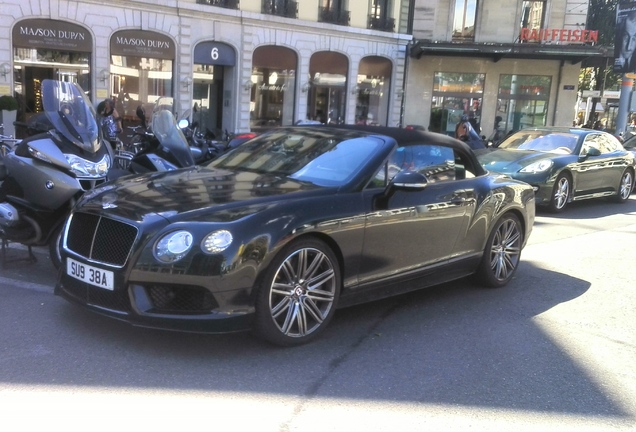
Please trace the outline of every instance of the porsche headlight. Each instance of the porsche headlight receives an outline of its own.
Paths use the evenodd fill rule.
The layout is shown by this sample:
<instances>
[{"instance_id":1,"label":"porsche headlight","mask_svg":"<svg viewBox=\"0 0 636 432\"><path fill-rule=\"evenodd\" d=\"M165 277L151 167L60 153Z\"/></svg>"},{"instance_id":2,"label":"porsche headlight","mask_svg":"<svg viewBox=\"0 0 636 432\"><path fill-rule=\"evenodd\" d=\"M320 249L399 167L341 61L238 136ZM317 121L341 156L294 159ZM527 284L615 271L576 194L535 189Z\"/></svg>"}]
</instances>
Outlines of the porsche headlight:
<instances>
[{"instance_id":1,"label":"porsche headlight","mask_svg":"<svg viewBox=\"0 0 636 432\"><path fill-rule=\"evenodd\" d=\"M523 168L518 172L525 173L539 173L544 172L551 168L553 164L553 160L545 159L540 161L535 162Z\"/></svg>"},{"instance_id":2,"label":"porsche headlight","mask_svg":"<svg viewBox=\"0 0 636 432\"><path fill-rule=\"evenodd\" d=\"M215 231L207 235L202 241L201 246L203 252L210 254L218 253L223 251L228 248L231 244L233 240L233 236L229 231L225 230L218 230L220 231Z\"/></svg>"},{"instance_id":3,"label":"porsche headlight","mask_svg":"<svg viewBox=\"0 0 636 432\"><path fill-rule=\"evenodd\" d=\"M110 168L111 160L109 155L105 155L99 162L91 162L73 154L65 154L67 161L71 167L71 170L79 177L89 177L93 178L105 176Z\"/></svg>"},{"instance_id":4,"label":"porsche headlight","mask_svg":"<svg viewBox=\"0 0 636 432\"><path fill-rule=\"evenodd\" d=\"M173 263L183 258L188 252L191 249L193 237L191 233L184 230L172 232L163 236L160 240L156 242L153 252L155 258L162 263Z\"/></svg>"}]
</instances>

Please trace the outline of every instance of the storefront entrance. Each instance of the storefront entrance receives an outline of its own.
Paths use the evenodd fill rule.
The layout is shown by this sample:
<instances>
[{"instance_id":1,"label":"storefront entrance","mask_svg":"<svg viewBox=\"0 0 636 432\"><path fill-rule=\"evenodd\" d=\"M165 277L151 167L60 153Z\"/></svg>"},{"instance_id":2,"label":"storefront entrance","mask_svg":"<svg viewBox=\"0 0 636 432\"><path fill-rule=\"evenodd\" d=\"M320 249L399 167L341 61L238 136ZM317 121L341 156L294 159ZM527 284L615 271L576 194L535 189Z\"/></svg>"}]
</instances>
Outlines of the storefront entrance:
<instances>
[{"instance_id":1,"label":"storefront entrance","mask_svg":"<svg viewBox=\"0 0 636 432\"><path fill-rule=\"evenodd\" d=\"M192 121L199 131L210 138L221 139L225 130L232 130L229 119L224 121L229 115L224 112L230 109L231 101L231 90L226 89L225 83L230 81L236 62L236 54L233 48L226 44L212 41L198 43L194 51L194 56L192 97L193 101L192 110Z\"/></svg>"}]
</instances>

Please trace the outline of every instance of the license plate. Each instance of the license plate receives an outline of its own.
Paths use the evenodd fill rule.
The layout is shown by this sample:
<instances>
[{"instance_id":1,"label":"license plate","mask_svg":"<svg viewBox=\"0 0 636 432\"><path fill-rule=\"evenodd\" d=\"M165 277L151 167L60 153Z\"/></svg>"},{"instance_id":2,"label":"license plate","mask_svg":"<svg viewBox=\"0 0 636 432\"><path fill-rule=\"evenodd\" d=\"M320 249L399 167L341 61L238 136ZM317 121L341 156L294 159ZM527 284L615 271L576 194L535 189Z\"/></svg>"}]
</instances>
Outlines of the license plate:
<instances>
[{"instance_id":1,"label":"license plate","mask_svg":"<svg viewBox=\"0 0 636 432\"><path fill-rule=\"evenodd\" d=\"M85 264L81 263L70 258L67 258L67 263L66 270L68 275L72 277L92 285L109 290L114 290L114 275L112 271L105 270Z\"/></svg>"}]
</instances>

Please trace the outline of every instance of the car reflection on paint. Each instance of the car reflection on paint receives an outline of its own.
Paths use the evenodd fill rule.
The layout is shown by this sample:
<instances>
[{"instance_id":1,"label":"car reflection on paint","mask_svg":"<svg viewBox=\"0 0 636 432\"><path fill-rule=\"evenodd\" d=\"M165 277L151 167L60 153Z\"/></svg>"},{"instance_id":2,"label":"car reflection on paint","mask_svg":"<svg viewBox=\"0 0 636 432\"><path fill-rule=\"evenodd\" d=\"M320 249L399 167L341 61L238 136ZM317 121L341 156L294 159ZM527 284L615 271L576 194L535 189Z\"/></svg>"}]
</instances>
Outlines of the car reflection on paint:
<instances>
[{"instance_id":1,"label":"car reflection on paint","mask_svg":"<svg viewBox=\"0 0 636 432\"><path fill-rule=\"evenodd\" d=\"M633 153L626 150L613 135L599 130L572 128L544 127L523 129L509 136L490 152L479 153L478 159L485 168L490 171L503 173L532 185L536 193L536 204L556 213L562 211L569 202L593 198L608 197L621 204L629 198L634 186L635 161Z\"/></svg>"},{"instance_id":2,"label":"car reflection on paint","mask_svg":"<svg viewBox=\"0 0 636 432\"><path fill-rule=\"evenodd\" d=\"M529 185L502 175L486 173L466 144L439 134L392 128L361 126L300 126L273 129L204 166L136 177L125 177L86 194L71 213L65 228L62 252L65 265L60 273L55 293L90 310L140 326L195 332L224 332L250 329L273 344L296 345L312 340L326 328L336 309L472 275L481 285L498 288L511 282L534 222L534 193Z\"/></svg>"}]
</instances>

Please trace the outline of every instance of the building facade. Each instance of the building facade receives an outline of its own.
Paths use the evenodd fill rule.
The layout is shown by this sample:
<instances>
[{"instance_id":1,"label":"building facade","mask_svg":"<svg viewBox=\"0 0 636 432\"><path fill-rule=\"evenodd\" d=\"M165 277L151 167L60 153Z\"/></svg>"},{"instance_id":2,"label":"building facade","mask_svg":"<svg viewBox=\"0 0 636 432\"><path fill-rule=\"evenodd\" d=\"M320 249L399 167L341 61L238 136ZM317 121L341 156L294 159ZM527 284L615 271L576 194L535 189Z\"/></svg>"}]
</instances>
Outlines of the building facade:
<instances>
[{"instance_id":1,"label":"building facade","mask_svg":"<svg viewBox=\"0 0 636 432\"><path fill-rule=\"evenodd\" d=\"M405 33L408 17L408 2L385 0L309 0L300 2L281 0L140 0L100 2L89 0L3 0L0 24L0 94L15 94L21 102L20 118L25 121L40 110L39 83L46 78L78 81L96 104L106 98L113 97L126 124L134 123L136 106L152 105L158 97L173 98L177 113L189 116L210 132L260 130L308 119L329 123L348 123L361 122L383 125L397 125L400 121L407 50L411 37Z\"/></svg>"},{"instance_id":2,"label":"building facade","mask_svg":"<svg viewBox=\"0 0 636 432\"><path fill-rule=\"evenodd\" d=\"M598 32L586 27L588 4L587 0L520 0L503 2L499 0L414 0L412 26L413 42L409 48L404 109L404 124L420 124L434 131L454 135L455 126L463 114L470 116L486 137L502 136L510 131L532 126L571 126L575 115L578 92L578 78L583 60L607 55L606 49L598 44Z\"/></svg>"}]
</instances>

